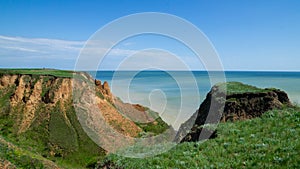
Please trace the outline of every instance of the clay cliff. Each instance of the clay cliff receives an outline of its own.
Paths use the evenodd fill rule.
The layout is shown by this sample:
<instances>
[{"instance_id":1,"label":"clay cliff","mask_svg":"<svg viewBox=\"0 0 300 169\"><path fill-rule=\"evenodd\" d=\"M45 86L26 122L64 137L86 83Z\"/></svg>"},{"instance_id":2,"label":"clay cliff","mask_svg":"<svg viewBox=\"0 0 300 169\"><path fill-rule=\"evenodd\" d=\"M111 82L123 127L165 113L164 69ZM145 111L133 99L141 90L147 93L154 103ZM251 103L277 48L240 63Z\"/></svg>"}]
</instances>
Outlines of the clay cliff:
<instances>
[{"instance_id":1,"label":"clay cliff","mask_svg":"<svg viewBox=\"0 0 300 169\"><path fill-rule=\"evenodd\" d=\"M257 88L253 86L247 85L237 82L228 82L226 83L214 85L208 94L207 94L206 98L192 117L183 124L181 126L177 135L176 140L177 142L194 141L198 141L204 139L217 137L217 133L212 129L208 129L203 127L204 124L215 124L219 122L235 121L240 120L244 120L259 117L264 113L270 110L275 109L281 108L286 105L291 105L290 101L287 94L279 89L269 88L263 89Z\"/></svg>"},{"instance_id":2,"label":"clay cliff","mask_svg":"<svg viewBox=\"0 0 300 169\"><path fill-rule=\"evenodd\" d=\"M41 155L41 158L49 159L53 160L58 159L68 159L72 156L79 156L73 159L78 160L80 154L84 154L89 158L104 155L105 151L91 140L82 129L77 119L72 103L72 80L68 77L60 77L49 75L19 74L0 74L0 137L7 141L2 144L9 142L15 146L12 151L19 149L23 151L29 150ZM39 158L34 158L29 154L25 155L30 159L37 162ZM46 162L43 166L47 168ZM12 146L7 146L9 150Z\"/></svg>"},{"instance_id":3,"label":"clay cliff","mask_svg":"<svg viewBox=\"0 0 300 169\"><path fill-rule=\"evenodd\" d=\"M82 166L88 165L86 159L91 163L104 156L106 152L98 145L92 141L83 129L78 119L74 106L73 87L78 88L85 88L89 82L94 86L96 97L94 98L99 111L109 125L123 135L130 137L139 137L141 133L147 132L142 125L127 117L125 113L121 112L121 108L125 107L132 112L138 113L137 116L150 118L146 109L139 109L132 105L121 101L114 96L111 92L107 82L101 83L101 81L92 79L89 75L85 73L53 70L10 70L6 71L0 70L0 138L4 142L0 142L0 146L6 147L10 149L8 142L25 151L29 150L40 154L42 158L49 159L54 161L59 159L71 163ZM146 123L146 126L153 126L158 119L159 124L155 125L154 129L158 127L161 132L168 128L168 125L159 118ZM74 75L85 80L81 83L72 79ZM47 168L47 164L40 164ZM32 158L30 154L27 158ZM10 161L4 161L5 164ZM151 130L148 132L156 132Z\"/></svg>"}]
</instances>

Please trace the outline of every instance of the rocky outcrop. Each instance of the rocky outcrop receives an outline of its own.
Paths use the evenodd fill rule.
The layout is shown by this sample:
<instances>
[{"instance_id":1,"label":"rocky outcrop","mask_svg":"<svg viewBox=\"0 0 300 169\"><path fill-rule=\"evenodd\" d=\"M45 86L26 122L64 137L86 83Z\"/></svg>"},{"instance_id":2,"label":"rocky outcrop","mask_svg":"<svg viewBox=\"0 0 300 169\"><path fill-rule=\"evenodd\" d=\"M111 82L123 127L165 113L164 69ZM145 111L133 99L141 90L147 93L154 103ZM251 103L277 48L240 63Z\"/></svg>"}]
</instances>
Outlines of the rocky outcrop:
<instances>
[{"instance_id":1,"label":"rocky outcrop","mask_svg":"<svg viewBox=\"0 0 300 169\"><path fill-rule=\"evenodd\" d=\"M212 87L211 91L207 94L206 98L200 106L196 113L188 120L183 124L181 126L177 135L176 140L177 142L194 141L200 141L198 140L213 138L217 136L217 133L212 129L208 129L203 127L204 124L216 124L220 121L221 122L244 120L259 117L265 112L276 108L280 108L285 105L289 105L291 104L289 100L288 95L284 92L278 89L261 89L251 86L236 82L227 82L229 83L216 85ZM227 91L224 90L224 85L228 86L227 87Z\"/></svg>"},{"instance_id":2,"label":"rocky outcrop","mask_svg":"<svg viewBox=\"0 0 300 169\"><path fill-rule=\"evenodd\" d=\"M276 108L280 108L285 104L289 105L291 104L289 100L288 95L284 92L277 89L266 89L266 92L253 93L249 92L240 94L236 94L228 95L226 98L226 102L223 115L222 114L221 122L249 119L257 117L259 117L265 112Z\"/></svg>"},{"instance_id":3,"label":"rocky outcrop","mask_svg":"<svg viewBox=\"0 0 300 169\"><path fill-rule=\"evenodd\" d=\"M101 81L96 79L95 82L96 87L96 91L100 92L101 94L104 98L105 99L112 103L114 103L114 99L115 101L114 97L111 92L110 89L108 82L106 80L102 85L102 82Z\"/></svg>"},{"instance_id":4,"label":"rocky outcrop","mask_svg":"<svg viewBox=\"0 0 300 169\"><path fill-rule=\"evenodd\" d=\"M0 80L0 89L8 86L14 83L15 83L15 82L18 77L17 75L3 75Z\"/></svg>"}]
</instances>

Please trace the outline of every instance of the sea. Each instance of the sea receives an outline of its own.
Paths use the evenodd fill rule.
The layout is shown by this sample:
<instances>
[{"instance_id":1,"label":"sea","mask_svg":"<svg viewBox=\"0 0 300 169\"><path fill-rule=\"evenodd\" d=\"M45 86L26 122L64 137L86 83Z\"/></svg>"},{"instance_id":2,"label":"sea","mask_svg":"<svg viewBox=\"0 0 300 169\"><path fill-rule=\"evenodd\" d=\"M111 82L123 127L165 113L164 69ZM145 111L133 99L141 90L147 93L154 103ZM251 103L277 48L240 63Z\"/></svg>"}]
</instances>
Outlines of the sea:
<instances>
[{"instance_id":1,"label":"sea","mask_svg":"<svg viewBox=\"0 0 300 169\"><path fill-rule=\"evenodd\" d=\"M296 104L300 104L300 72L278 72L256 71L232 71L218 72L196 71L189 72L187 71L148 71L100 71L88 72L97 79L108 82L111 88L112 93L125 102L144 105L150 108L158 113L164 121L171 125L176 129L178 129L181 123L185 122L199 107L201 103L205 98L207 94L215 83L228 81L236 81L262 88L277 88L287 92L292 103Z\"/></svg>"}]
</instances>

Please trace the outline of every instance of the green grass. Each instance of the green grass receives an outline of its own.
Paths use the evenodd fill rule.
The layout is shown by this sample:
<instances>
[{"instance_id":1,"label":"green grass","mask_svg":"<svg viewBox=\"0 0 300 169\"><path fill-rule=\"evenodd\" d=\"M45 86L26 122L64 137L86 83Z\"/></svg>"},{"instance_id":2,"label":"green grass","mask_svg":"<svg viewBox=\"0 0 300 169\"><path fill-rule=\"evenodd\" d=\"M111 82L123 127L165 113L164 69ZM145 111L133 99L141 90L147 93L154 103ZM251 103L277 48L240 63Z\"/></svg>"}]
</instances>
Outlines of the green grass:
<instances>
[{"instance_id":1,"label":"green grass","mask_svg":"<svg viewBox=\"0 0 300 169\"><path fill-rule=\"evenodd\" d=\"M0 69L0 75L8 74L15 75L45 75L59 77L65 77L69 78L73 77L74 72L72 71L65 70L47 69Z\"/></svg>"},{"instance_id":2,"label":"green grass","mask_svg":"<svg viewBox=\"0 0 300 169\"><path fill-rule=\"evenodd\" d=\"M170 126L165 122L162 119L157 112L154 111L147 107L143 106L147 114L148 115L154 119L156 120L154 122L144 123L135 122L144 132L139 134L141 137L151 135L157 135L162 133L166 131Z\"/></svg>"},{"instance_id":3,"label":"green grass","mask_svg":"<svg viewBox=\"0 0 300 169\"><path fill-rule=\"evenodd\" d=\"M285 108L282 110L275 110L265 113L261 118L257 118L245 121L240 121L233 123L229 122L219 124L217 128L218 133L218 137L204 142L199 142L183 143L178 145L169 151L153 157L141 159L127 158L111 154L106 159L106 161L111 161L119 167L128 168L299 168L300 166L300 108L295 107L293 108Z\"/></svg>"},{"instance_id":4,"label":"green grass","mask_svg":"<svg viewBox=\"0 0 300 169\"><path fill-rule=\"evenodd\" d=\"M60 106L59 105L59 101L54 108L50 112L50 119L43 119L43 114L46 118L48 116L44 113L44 109L42 108L37 112L38 116L34 122L32 127L22 135L17 136L19 146L25 149L29 149L33 152L39 153L48 159L52 160L60 166L64 168L85 168L87 166L97 162L95 161L101 160L104 156L104 151L90 139L87 135L83 130L78 120L74 109L71 103L66 103L64 108L67 116L64 116ZM56 153L54 156L49 156L49 149ZM15 142L12 137L11 139L14 143Z\"/></svg>"},{"instance_id":5,"label":"green grass","mask_svg":"<svg viewBox=\"0 0 300 169\"><path fill-rule=\"evenodd\" d=\"M73 106L68 106L70 107L66 107L67 112L67 116L75 131L76 131L78 144L78 148L76 152L72 153L70 153L68 157L64 159L66 163L71 164L77 164L75 165L76 167L74 168L78 168L79 166L84 167L91 165L91 166L98 161L103 159L105 154L104 150L98 146L95 142L93 142L82 128L81 124L78 120ZM75 167L71 165L70 169ZM66 105L70 105L71 103L70 104L66 104Z\"/></svg>"},{"instance_id":6,"label":"green grass","mask_svg":"<svg viewBox=\"0 0 300 169\"><path fill-rule=\"evenodd\" d=\"M13 130L14 123L12 119L9 116L10 108L11 110L10 102L9 100L15 89L15 86L11 86L5 90L0 90L0 118L0 134L5 136L12 132L13 132L14 128Z\"/></svg>"},{"instance_id":7,"label":"green grass","mask_svg":"<svg viewBox=\"0 0 300 169\"><path fill-rule=\"evenodd\" d=\"M59 102L56 107L51 112L50 120L49 125L49 140L50 142L58 147L57 154L59 157L67 155L70 152L78 150L77 134L76 133L73 127L69 122L64 116L59 107Z\"/></svg>"},{"instance_id":8,"label":"green grass","mask_svg":"<svg viewBox=\"0 0 300 169\"><path fill-rule=\"evenodd\" d=\"M155 124L154 122L146 123L137 123L136 121L136 123L143 131L147 133L150 132L154 134L155 135L161 134L162 133L168 129L169 127L169 125L163 121L160 117L159 117L154 120L158 123Z\"/></svg>"},{"instance_id":9,"label":"green grass","mask_svg":"<svg viewBox=\"0 0 300 169\"><path fill-rule=\"evenodd\" d=\"M264 89L249 85L241 83L242 82L225 82L227 83L222 83L216 84L221 91L225 91L225 88L228 95L234 94L247 93L254 93L263 92L267 92L273 89Z\"/></svg>"},{"instance_id":10,"label":"green grass","mask_svg":"<svg viewBox=\"0 0 300 169\"><path fill-rule=\"evenodd\" d=\"M22 149L6 141L4 138L0 137L0 159L5 159L14 165L15 167L20 168L45 168L44 162L48 160L46 159L45 159L41 156L38 154L33 153L27 150Z\"/></svg>"},{"instance_id":11,"label":"green grass","mask_svg":"<svg viewBox=\"0 0 300 169\"><path fill-rule=\"evenodd\" d=\"M64 107L61 107L59 101L55 106L50 107L42 103L38 105L35 113L35 117L30 127L26 132L19 134L17 133L18 129L19 120L22 119L22 113L24 105L20 104L16 107L12 108L10 105L10 99L15 89L15 85L0 90L0 137L4 138L10 143L25 151L21 156L17 156L14 149L4 148L6 147L0 143L0 159L5 159L22 168L42 168L39 161L36 161L35 154L53 161L63 168L84 168L95 165L97 161L101 160L105 154L104 150L92 141L83 130L77 118L72 102L64 103ZM54 152L57 154L53 156L50 155L50 151ZM55 86L51 86L51 88L55 88Z\"/></svg>"}]
</instances>

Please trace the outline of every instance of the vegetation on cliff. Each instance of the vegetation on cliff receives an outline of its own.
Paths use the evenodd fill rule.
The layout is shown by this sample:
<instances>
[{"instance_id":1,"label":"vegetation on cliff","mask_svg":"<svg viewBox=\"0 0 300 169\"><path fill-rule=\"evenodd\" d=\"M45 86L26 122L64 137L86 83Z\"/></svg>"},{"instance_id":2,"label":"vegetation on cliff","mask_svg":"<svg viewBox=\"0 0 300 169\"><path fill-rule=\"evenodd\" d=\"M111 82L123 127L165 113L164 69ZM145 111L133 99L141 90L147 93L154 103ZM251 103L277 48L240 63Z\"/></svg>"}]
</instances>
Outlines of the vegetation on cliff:
<instances>
[{"instance_id":1,"label":"vegetation on cliff","mask_svg":"<svg viewBox=\"0 0 300 169\"><path fill-rule=\"evenodd\" d=\"M169 151L153 157L138 159L127 158L115 155L111 155L106 158L106 161L98 165L102 166L105 164L114 168L127 168L131 169L138 168L188 168L192 169L203 168L279 168L299 168L300 164L299 158L300 154L300 108L296 107L284 107L281 109L270 110L261 116L262 117L243 121L220 123L217 127L218 136L214 139L210 139L205 141L193 142L185 142L177 145Z\"/></svg>"},{"instance_id":2,"label":"vegetation on cliff","mask_svg":"<svg viewBox=\"0 0 300 169\"><path fill-rule=\"evenodd\" d=\"M248 85L238 82L229 82L225 83L216 84L207 95L206 98L192 117L183 124L180 128L176 139L181 142L186 141L197 141L211 137L216 137L214 130L203 129L203 124L215 124L219 122L233 121L249 119L259 117L264 113L270 110L277 108L281 108L286 105L291 105L287 94L284 92L277 89L272 88L263 89ZM190 128L192 130L186 130Z\"/></svg>"},{"instance_id":3,"label":"vegetation on cliff","mask_svg":"<svg viewBox=\"0 0 300 169\"><path fill-rule=\"evenodd\" d=\"M55 166L67 168L82 168L91 167L105 156L105 151L90 139L90 138L83 129L76 115L72 99L72 85L77 85L72 79L73 75L82 78L88 78L87 74L77 72L46 69L0 69L0 141L1 147L0 160L0 169L2 164L27 168L46 168L52 160L52 169L55 164ZM107 81L100 85L95 82L96 88L96 92L98 96L98 104L102 114L115 129L129 136L138 137L140 132L156 132L151 129L148 131L121 114L115 105L115 97L111 94ZM161 124L165 124L159 117L158 122L153 118L153 123ZM164 125L164 130L170 126ZM120 101L121 106L126 104ZM150 128L154 125L149 123ZM134 109L134 106L129 107ZM146 114L146 112L140 112Z\"/></svg>"},{"instance_id":4,"label":"vegetation on cliff","mask_svg":"<svg viewBox=\"0 0 300 169\"><path fill-rule=\"evenodd\" d=\"M51 161L55 162L57 166L68 166L78 168L85 166L91 161L98 160L104 156L105 152L88 137L81 127L77 119L71 100L71 79L58 77L51 75L45 75L9 74L1 74L0 95L1 95L0 104L1 109L0 114L0 133L1 139L6 141L1 142L6 153L1 153L1 158L4 158L17 167L33 168L46 167L43 161Z\"/></svg>"}]
</instances>

